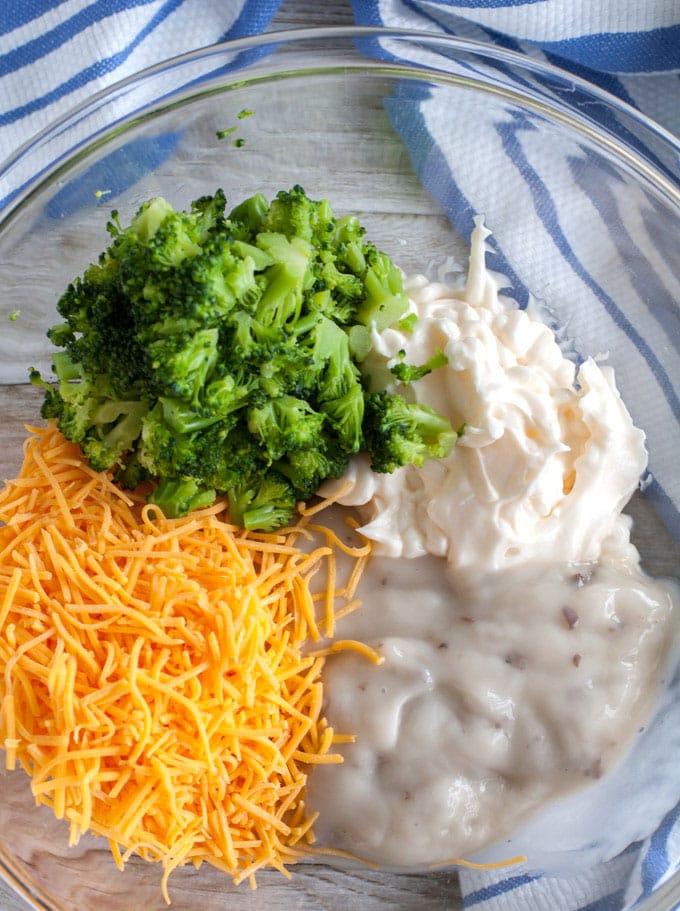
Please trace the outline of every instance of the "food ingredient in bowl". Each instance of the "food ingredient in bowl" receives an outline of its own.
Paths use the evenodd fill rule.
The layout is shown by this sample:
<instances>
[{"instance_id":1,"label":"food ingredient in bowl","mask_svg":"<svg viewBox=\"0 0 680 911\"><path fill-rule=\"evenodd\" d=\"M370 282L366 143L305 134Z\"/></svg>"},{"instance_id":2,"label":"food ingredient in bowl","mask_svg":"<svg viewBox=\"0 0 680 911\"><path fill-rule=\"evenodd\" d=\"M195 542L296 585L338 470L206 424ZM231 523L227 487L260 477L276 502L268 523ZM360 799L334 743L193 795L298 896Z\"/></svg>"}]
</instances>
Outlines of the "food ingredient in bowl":
<instances>
[{"instance_id":1,"label":"food ingredient in bowl","mask_svg":"<svg viewBox=\"0 0 680 911\"><path fill-rule=\"evenodd\" d=\"M387 381L391 368L405 362L422 365L442 351L448 364L416 380L402 393L443 413L465 432L449 457L381 476L371 471L364 457L356 458L342 483L352 482L339 501L361 507L364 534L374 541L375 553L361 588L363 611L343 621L338 634L361 638L386 657L381 667L367 666L348 653L331 659L325 671L328 718L335 725L353 724L357 742L342 747L345 763L333 770L317 770L310 781L310 804L319 811L319 839L369 860L393 867L427 866L466 856L505 837L553 798L601 778L620 760L655 707L677 625L677 592L643 574L630 536L631 522L622 512L647 464L643 432L635 427L617 391L612 370L588 358L578 366L564 356L551 330L532 313L518 309L499 295L499 280L484 268L486 230L479 222L473 235L467 284L456 289L415 277L404 284L418 318L406 331L395 327L374 333L370 373Z\"/></svg>"},{"instance_id":2,"label":"food ingredient in bowl","mask_svg":"<svg viewBox=\"0 0 680 911\"><path fill-rule=\"evenodd\" d=\"M384 328L400 318L407 306L401 274L388 257L365 239L363 227L353 215L336 219L327 200L313 201L297 186L269 202L259 193L224 214L226 199L222 190L193 202L190 212L177 212L163 199L148 200L124 230L115 214L108 226L113 242L61 296L57 309L65 321L47 333L59 350L52 359L57 385L46 384L35 370L33 381L46 386L42 417L56 419L67 438L79 444L95 470L115 469L117 481L129 489L148 479L154 483L148 498L170 517L212 504L217 492L228 495L231 521L249 529L272 529L292 521L298 501L310 499L324 479L341 476L352 454L367 449L377 471L447 454L457 439L448 422L427 406L407 404L397 393L364 388L362 362L370 344L370 326Z\"/></svg>"},{"instance_id":3,"label":"food ingredient in bowl","mask_svg":"<svg viewBox=\"0 0 680 911\"><path fill-rule=\"evenodd\" d=\"M463 293L416 276L406 285L418 317L410 333L393 328L375 334L367 367L379 382L389 382L390 366L403 360L423 364L439 349L446 355L449 364L404 388L394 378L391 387L446 414L454 427L464 427L464 434L448 458L424 464L420 471L407 466L388 476L372 473L363 457L354 461L348 476L355 484L340 502L366 506L363 533L376 542L378 551L393 556L414 557L428 553L446 558L452 569L477 579L482 573L531 560L575 562L595 562L611 540L625 538L631 521L621 515L647 464L643 432L635 427L616 388L612 369L587 357L579 367L564 356L552 331L536 315L509 305L498 294L498 280L484 269L485 230L481 222L473 233L469 275Z\"/></svg>"},{"instance_id":4,"label":"food ingredient in bowl","mask_svg":"<svg viewBox=\"0 0 680 911\"><path fill-rule=\"evenodd\" d=\"M416 277L402 285L390 260L376 294L391 302L385 317L316 283L326 267L321 243L299 245L283 231L273 245L296 248L306 265L293 274L284 260L267 260L260 283L254 278L259 255L271 256L271 242L247 252L245 274L257 291L225 335L177 313L177 305L212 306L225 298L208 293L170 294L165 284L201 266L201 252L168 264L163 229L174 241L217 205L212 197L198 202L191 213L174 213L158 199L144 206L133 223L162 259L146 275L148 246L114 227L114 244L134 251L124 269L109 252L65 293L60 306L68 322L49 333L65 350L54 357L59 386L47 388L45 410L77 438L89 459L124 483L159 483L145 507L143 486L129 497L106 477L107 497L139 515L110 547L89 524L67 560L61 538L81 509L109 534L112 512L91 511L89 498L103 478L72 448L60 465L79 507L67 500L35 443L27 452L29 475L17 483L8 517L6 552L18 563L6 577L2 616L6 668L16 669L0 713L9 765L18 757L32 774L37 796L70 819L74 840L87 827L166 866L208 860L241 881L265 864L282 868L308 851L311 823L326 849L401 868L446 863L502 838L553 797L600 777L618 760L651 710L664 676L676 612L672 591L642 574L624 508L646 465L643 433L634 427L608 369L587 358L578 368L563 355L552 333L536 316L508 305L484 263L485 229L477 225L466 288L454 289ZM167 464L194 445L239 458L257 437L268 455L259 459L284 483L303 448L290 448L285 421L258 426L257 415L284 405L296 389L283 387L281 373L267 370L275 352L293 355L300 324L341 341L342 359L324 354L319 374L335 388L334 435L352 437L341 464L354 457L333 495L358 508L375 551L361 582L364 611L341 617L334 645L296 657L294 718L305 730L284 725L294 744L287 753L279 728L269 764L259 752L267 738L255 736L257 763L280 776L284 786L271 790L260 775L255 795L234 780L228 761L216 778L215 820L234 808L237 828L248 818L256 834L225 834L223 819L209 846L191 822L175 813L172 782L155 767L165 751L151 745L151 769L138 770L149 714L135 702L156 667L164 674L169 660L144 647L145 623L130 632L127 609L114 617L127 639L118 659L88 660L89 647L113 623L104 605L133 579L155 592L154 556L170 561L168 586L189 578L193 589L174 599L173 631L183 646L176 662L187 708L201 698L192 688L211 667L205 650L192 656L186 646L187 618L202 609L204 588L192 586L206 552L186 554L175 546L174 522L226 528L203 477L183 470L153 471L143 449L164 424ZM220 573L242 568L243 541L259 540L249 586L290 581L288 615L279 617L280 640L264 648L270 660L316 636L313 599L288 574L284 552L304 575L313 565L293 546L301 530L255 539L231 526L229 539L209 539L209 552L225 558ZM133 334L135 351L178 334L196 358L157 359L149 366L173 377L154 399L119 395L125 372L102 360L126 345L111 319L127 290L108 284L111 272L135 289L151 336ZM120 664L129 721L142 726L127 745L134 753L122 776L91 749L85 721L74 721L80 694L73 684L82 658L101 688ZM225 391L238 390L217 437L205 390L227 378L209 373L233 348L251 372ZM209 712L189 752L206 760L195 819L203 819L215 774ZM230 518L257 527L270 506L228 477ZM16 722L22 707L39 718L24 681L39 668L48 725L37 734ZM154 804L148 820L180 838L181 847L131 833L161 791L173 814ZM232 228L277 212L276 204L253 198L227 220ZM279 675L263 659L252 666L245 703ZM337 588L331 560L325 601L326 635L332 635ZM247 626L254 619L250 597L239 584L229 602ZM313 203L298 189L276 199L307 219ZM329 401L318 396L301 407L310 426ZM42 550L23 553L25 526L39 529ZM321 718L319 663L328 654L324 675L329 726ZM302 765L316 766L309 784L309 816L299 797L306 783ZM87 599L76 598L63 570L72 565ZM128 793L127 818L111 820L119 794ZM46 492L53 513L37 516L38 490ZM70 737L76 745L73 771L62 772ZM104 795L102 820L95 813L100 795L83 786L95 780ZM338 323L328 315L344 301L352 315ZM35 605L50 584L48 613L38 617ZM346 237L339 246L346 261L359 256ZM197 509L187 519L166 519L159 513ZM73 622L84 602L96 622ZM146 371L125 387L139 391L153 371ZM253 313L288 306L280 320ZM304 493L310 495L325 474L316 470ZM247 418L234 438L231 415ZM173 298L165 319L152 309ZM197 338L216 339L214 348L194 346ZM357 732L343 744L333 730ZM166 592L144 603L161 608ZM313 304L290 285L314 292ZM357 430L357 388L363 415ZM254 753L240 744L237 759ZM82 769L94 755L96 771ZM372 282L363 266L364 291Z\"/></svg>"},{"instance_id":5,"label":"food ingredient in bowl","mask_svg":"<svg viewBox=\"0 0 680 911\"><path fill-rule=\"evenodd\" d=\"M180 519L166 520L138 494L128 497L105 473L94 472L52 423L28 438L22 471L0 491L0 615L0 737L9 770L19 764L30 776L34 797L69 823L72 845L88 830L107 838L120 865L131 852L164 864L164 889L171 870L179 864L209 862L240 882L267 865L281 870L304 855L314 817L305 810L304 794L308 770L312 764L340 761L333 749L338 737L322 718L322 657L304 653L307 646L332 632L335 607L351 607L351 590L340 593L334 566L337 538L309 522L275 535L245 532L225 521L225 500ZM342 546L352 565L354 586L371 548ZM318 571L316 591L310 583Z\"/></svg>"}]
</instances>

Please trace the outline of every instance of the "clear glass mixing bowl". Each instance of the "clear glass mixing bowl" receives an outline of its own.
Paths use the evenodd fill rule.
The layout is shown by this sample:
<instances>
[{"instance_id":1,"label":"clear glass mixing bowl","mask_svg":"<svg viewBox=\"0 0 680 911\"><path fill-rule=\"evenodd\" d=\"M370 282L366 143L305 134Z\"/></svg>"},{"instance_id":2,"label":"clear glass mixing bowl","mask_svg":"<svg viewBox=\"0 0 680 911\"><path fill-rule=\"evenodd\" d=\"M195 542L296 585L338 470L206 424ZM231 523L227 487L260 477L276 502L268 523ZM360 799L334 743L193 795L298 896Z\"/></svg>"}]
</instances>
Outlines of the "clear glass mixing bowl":
<instances>
[{"instance_id":1,"label":"clear glass mixing bowl","mask_svg":"<svg viewBox=\"0 0 680 911\"><path fill-rule=\"evenodd\" d=\"M44 331L54 322L57 293L105 246L103 226L111 207L129 217L143 199L161 194L180 207L221 185L233 201L260 190L269 195L300 182L311 197L330 196L335 212L357 212L374 240L406 270L435 274L441 266L465 262L472 212L482 211L506 257L491 264L511 272L521 301L526 289L545 305L578 354L608 351L625 396L637 383L626 349L628 330L663 325L648 346L648 361L658 371L671 412L680 386L680 363L675 346L680 338L680 147L671 137L620 102L558 71L499 49L433 35L343 28L272 34L210 48L159 65L93 98L19 150L0 170L0 321L1 471L10 478L19 466L25 424L37 420L41 394L27 383L27 367L48 368L49 348ZM122 911L131 907L162 908L158 868L133 859L121 876L101 840L87 838L69 850L64 826L33 805L28 780L20 772L0 775L0 868L35 908ZM292 908L362 909L426 907L432 911L461 907L456 871L398 874L307 864L296 869L290 883L274 872L260 875L256 893L234 887L214 869L179 869L170 882L174 908ZM608 228L625 251L629 282L614 282L617 325L626 331L609 333L576 315L572 290L556 278L573 252L558 243L546 245L523 224L528 211L548 216L558 190L567 213L573 185L575 214L587 234L602 216L604 200L618 199L607 215ZM636 540L650 573L679 576L678 545L665 526L674 522L673 510L651 485L635 498ZM633 417L649 433L652 470L662 448L679 437L678 414L660 431L654 426L656 397L634 395ZM541 190L527 199L521 181L534 168L527 145L515 156L513 124L542 152ZM671 907L680 897L680 882L667 883L641 905L647 911ZM499 136L506 151L513 151L516 180L500 184ZM478 175L463 193L446 168L453 162ZM660 464L669 489L678 491L680 467ZM608 264L593 248L591 270L609 283ZM636 241L643 228L656 239L652 260ZM657 825L657 817L639 820L640 835ZM432 120L422 115L426 103L436 104ZM578 206L585 189L592 206ZM215 132L237 127L221 140ZM494 205L493 185L503 191Z\"/></svg>"}]
</instances>

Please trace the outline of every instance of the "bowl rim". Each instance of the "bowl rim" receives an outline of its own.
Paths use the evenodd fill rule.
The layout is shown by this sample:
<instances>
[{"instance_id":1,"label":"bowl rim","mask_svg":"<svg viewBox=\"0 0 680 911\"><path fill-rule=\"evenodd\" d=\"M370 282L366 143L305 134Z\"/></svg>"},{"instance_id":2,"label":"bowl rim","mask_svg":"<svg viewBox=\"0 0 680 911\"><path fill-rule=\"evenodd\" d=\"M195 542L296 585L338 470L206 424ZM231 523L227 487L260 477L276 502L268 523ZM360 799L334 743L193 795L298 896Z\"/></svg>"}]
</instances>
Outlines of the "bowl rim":
<instances>
[{"instance_id":1,"label":"bowl rim","mask_svg":"<svg viewBox=\"0 0 680 911\"><path fill-rule=\"evenodd\" d=\"M427 30L365 26L326 26L275 30L203 46L152 64L108 85L66 110L29 138L4 160L0 160L0 184L9 178L9 192L0 202L0 229L33 191L51 177L58 168L66 166L93 141L92 133L80 140L16 187L12 186L11 173L37 146L67 130L70 124L83 119L106 99L138 85L164 72L184 67L196 61L231 53L264 49L269 46L299 46L314 41L332 46L333 42L375 39L416 40L471 54L541 76L570 83L584 95L633 120L647 133L667 146L674 154L677 170L673 175L665 174L645 161L638 151L632 151L622 140L614 141L597 123L591 123L589 132L622 156L651 172L655 181L680 204L680 138L627 102L564 68L491 43ZM398 60L400 70L445 76L435 68ZM148 114L158 108L161 99L155 98L144 103L143 110ZM385 62L365 55L363 62L368 68L384 66ZM580 117L582 130L590 117L575 105L572 111ZM121 117L120 129L139 115L138 111ZM513 91L519 97L528 97L518 88ZM544 105L556 117L556 108ZM252 64L245 64L242 71L246 72ZM569 108L568 102L561 101L562 107Z\"/></svg>"}]
</instances>

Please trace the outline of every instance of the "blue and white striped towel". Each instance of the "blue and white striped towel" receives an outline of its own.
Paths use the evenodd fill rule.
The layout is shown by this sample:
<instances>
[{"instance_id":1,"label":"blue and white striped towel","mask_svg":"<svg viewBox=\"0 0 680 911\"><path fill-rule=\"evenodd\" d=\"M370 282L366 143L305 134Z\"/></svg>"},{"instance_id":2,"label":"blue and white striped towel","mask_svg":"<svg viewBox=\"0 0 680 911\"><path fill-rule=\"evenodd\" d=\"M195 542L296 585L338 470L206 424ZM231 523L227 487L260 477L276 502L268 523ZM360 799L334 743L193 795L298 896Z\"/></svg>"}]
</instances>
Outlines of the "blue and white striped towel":
<instances>
[{"instance_id":1,"label":"blue and white striped towel","mask_svg":"<svg viewBox=\"0 0 680 911\"><path fill-rule=\"evenodd\" d=\"M680 2L676 0L509 0L392 0L352 0L355 18L360 25L430 30L498 45L562 67L612 93L636 107L680 137Z\"/></svg>"},{"instance_id":2,"label":"blue and white striped towel","mask_svg":"<svg viewBox=\"0 0 680 911\"><path fill-rule=\"evenodd\" d=\"M100 89L162 59L223 39L264 31L281 0L0 0L0 162L47 124ZM557 188L542 185L539 147L531 142L531 131L512 123L494 125L500 146L489 153L505 163L490 182L488 169L458 171L455 163L436 151L445 146L448 123L433 100L414 97L410 106L404 97L391 113L425 182L464 236L470 232L473 209L493 213L503 207L522 208L524 218L512 237L498 237L495 267L512 275L520 294L527 264L526 252L557 243L565 261L564 272L554 278L585 302L581 337L593 336L590 350L598 350L598 338L615 336L637 366L630 376L658 385L661 408L656 430L666 438L649 443L653 452L668 452L668 462L654 468L659 500L666 498L666 519L680 531L680 490L672 487L679 442L667 430L680 424L680 400L664 380L665 363L650 360L651 350L616 313L616 291L607 276L590 274L587 239L579 238L579 210L560 208ZM352 0L357 24L430 30L493 43L563 67L624 99L680 137L680 0L392 0ZM659 776L672 784L680 748L680 681L667 694L659 716L631 760L612 779L608 786L633 795L615 812L603 791L599 799L578 796L563 806L563 854L576 851L583 871L558 880L521 869L503 873L462 873L467 906L482 911L621 911L632 906L680 868L680 805L668 798L652 808L661 823L652 835L635 825L649 816ZM583 186L583 195L601 212L603 223L616 206L624 204L607 185ZM675 307L680 299L680 287L659 287L651 270L641 277L656 299ZM616 857L592 871L587 858L605 849ZM596 817L604 819L600 844L588 844ZM663 346L654 338L654 350L668 349L669 357L678 358L678 338ZM539 821L526 836L540 847L543 835ZM677 175L678 160L658 163ZM556 201L550 210L538 204L539 196ZM614 259L625 259L626 249L612 248ZM0 188L0 202L18 188ZM656 240L651 233L642 242L652 246ZM617 853L633 839L632 847Z\"/></svg>"},{"instance_id":3,"label":"blue and white striped towel","mask_svg":"<svg viewBox=\"0 0 680 911\"><path fill-rule=\"evenodd\" d=\"M265 31L281 0L1 0L0 5L0 164L35 134L69 110L111 84L165 59L218 42Z\"/></svg>"}]
</instances>

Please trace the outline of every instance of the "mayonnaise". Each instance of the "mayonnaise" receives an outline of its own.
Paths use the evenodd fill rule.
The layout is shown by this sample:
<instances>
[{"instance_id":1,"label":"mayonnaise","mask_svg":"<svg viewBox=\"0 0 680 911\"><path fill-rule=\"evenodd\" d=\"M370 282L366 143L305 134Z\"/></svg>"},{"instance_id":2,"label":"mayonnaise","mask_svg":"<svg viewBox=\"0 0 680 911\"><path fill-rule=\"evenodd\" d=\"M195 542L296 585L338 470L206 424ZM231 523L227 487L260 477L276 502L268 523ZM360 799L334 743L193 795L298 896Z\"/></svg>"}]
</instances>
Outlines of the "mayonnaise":
<instances>
[{"instance_id":1,"label":"mayonnaise","mask_svg":"<svg viewBox=\"0 0 680 911\"><path fill-rule=\"evenodd\" d=\"M390 329L375 336L368 372L385 377L401 350L407 363L422 364L439 348L450 362L405 389L393 381L391 388L437 409L466 431L447 459L427 461L420 470L410 465L391 474L375 474L361 457L349 469L354 485L339 501L347 505L366 505L362 534L376 542L377 552L397 557L414 557L428 553L446 557L451 566L472 576L535 559L583 562L597 561L607 536L618 533L621 510L636 488L647 461L643 433L634 426L615 386L613 371L588 358L578 369L562 353L552 331L535 316L502 303L494 277L483 266L485 228L479 223L472 235L471 267L466 288L461 294L417 276L406 284L419 319L412 333Z\"/></svg>"},{"instance_id":2,"label":"mayonnaise","mask_svg":"<svg viewBox=\"0 0 680 911\"><path fill-rule=\"evenodd\" d=\"M360 507L363 534L376 544L359 592L364 607L340 621L337 636L365 640L385 657L380 667L349 651L329 658L325 673L326 715L335 729L356 735L356 743L341 746L344 764L321 767L310 777L309 804L320 813L315 831L321 842L389 867L420 867L466 856L506 836L549 800L601 777L618 761L653 708L666 671L676 616L673 591L643 575L630 536L630 520L621 514L647 464L643 433L635 427L616 389L612 370L588 358L578 368L563 354L551 330L537 318L504 302L484 264L486 230L479 223L473 233L468 285L459 292L417 276L405 284L418 320L412 333L390 329L375 335L370 370L385 380L402 350L406 363L421 364L440 348L449 362L400 392L441 412L466 431L449 457L384 475L374 474L365 460L358 457L341 483L352 482L340 502Z\"/></svg>"}]
</instances>

